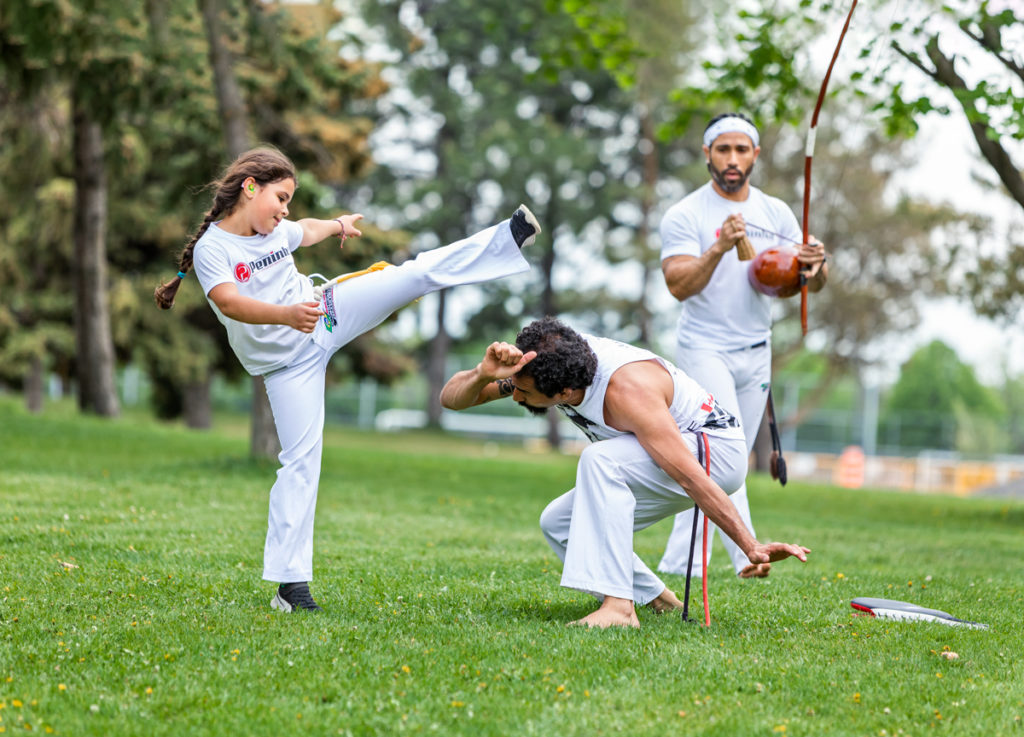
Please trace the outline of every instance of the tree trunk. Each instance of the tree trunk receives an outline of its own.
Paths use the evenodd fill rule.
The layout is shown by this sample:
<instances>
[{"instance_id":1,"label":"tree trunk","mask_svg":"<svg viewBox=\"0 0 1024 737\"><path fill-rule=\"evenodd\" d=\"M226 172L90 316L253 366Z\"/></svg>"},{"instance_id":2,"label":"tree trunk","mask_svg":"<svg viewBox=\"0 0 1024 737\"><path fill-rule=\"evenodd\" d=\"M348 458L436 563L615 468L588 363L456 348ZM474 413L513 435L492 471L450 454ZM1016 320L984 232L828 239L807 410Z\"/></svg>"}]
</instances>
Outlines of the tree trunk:
<instances>
[{"instance_id":1,"label":"tree trunk","mask_svg":"<svg viewBox=\"0 0 1024 737\"><path fill-rule=\"evenodd\" d=\"M652 340L651 313L647 305L647 298L650 287L655 278L650 256L650 228L649 223L654 206L654 198L659 176L658 147L654 125L648 110L641 115L642 140L651 144L641 150L643 165L643 186L640 200L641 222L637 235L637 257L642 270L641 277L641 289L636 312L636 319L639 330L638 342L641 346L650 347Z\"/></svg>"},{"instance_id":2,"label":"tree trunk","mask_svg":"<svg viewBox=\"0 0 1024 737\"><path fill-rule=\"evenodd\" d=\"M221 30L220 15L221 6L219 0L198 0L200 10L203 20L209 47L209 56L221 120L229 155L233 159L250 148L250 138L248 130L248 116L243 95L234 74L232 56L226 44Z\"/></svg>"},{"instance_id":3,"label":"tree trunk","mask_svg":"<svg viewBox=\"0 0 1024 737\"><path fill-rule=\"evenodd\" d=\"M258 458L276 458L280 452L281 448L273 418L272 410L262 377L257 376L252 378L253 393L251 435L251 454Z\"/></svg>"},{"instance_id":4,"label":"tree trunk","mask_svg":"<svg viewBox=\"0 0 1024 737\"><path fill-rule=\"evenodd\" d=\"M753 447L753 455L749 471L769 472L772 450L772 444L768 417L766 411L762 416L761 423L757 433Z\"/></svg>"},{"instance_id":5,"label":"tree trunk","mask_svg":"<svg viewBox=\"0 0 1024 737\"><path fill-rule=\"evenodd\" d=\"M183 399L183 409L186 426L192 429L207 430L212 427L212 414L211 381L208 375L206 379L188 383L184 388Z\"/></svg>"},{"instance_id":6,"label":"tree trunk","mask_svg":"<svg viewBox=\"0 0 1024 737\"><path fill-rule=\"evenodd\" d=\"M439 428L442 409L440 398L440 393L446 381L447 358L451 343L451 338L445 327L446 299L447 290L442 290L437 293L438 297L437 322L438 326L436 334L430 342L427 368L428 390L427 418L429 427Z\"/></svg>"},{"instance_id":7,"label":"tree trunk","mask_svg":"<svg viewBox=\"0 0 1024 737\"><path fill-rule=\"evenodd\" d=\"M101 125L93 119L76 91L73 95L73 138L75 170L74 252L72 274L75 296L76 365L79 391L78 399L80 410L108 417L118 416L119 409L115 385L115 361L107 298L107 270L105 242L107 211L107 188Z\"/></svg>"},{"instance_id":8,"label":"tree trunk","mask_svg":"<svg viewBox=\"0 0 1024 737\"><path fill-rule=\"evenodd\" d=\"M440 393L446 381L447 358L450 350L452 341L445 324L448 290L438 291L437 324L436 335L430 340L426 371L428 384L427 417L428 427L439 428L442 409ZM437 173L439 180L445 180L449 175L450 162L449 157L452 151L457 151L459 134L454 120L447 119L438 132L434 150L438 162ZM453 222L438 229L438 235L451 244L462 237L463 224L456 225ZM472 198L463 192L451 202L467 219L472 210ZM450 68L442 70L446 78L450 72Z\"/></svg>"},{"instance_id":9,"label":"tree trunk","mask_svg":"<svg viewBox=\"0 0 1024 737\"><path fill-rule=\"evenodd\" d=\"M24 379L24 393L27 411L33 414L38 414L43 410L44 381L43 360L37 356L32 358Z\"/></svg>"},{"instance_id":10,"label":"tree trunk","mask_svg":"<svg viewBox=\"0 0 1024 737\"><path fill-rule=\"evenodd\" d=\"M220 13L221 7L218 0L197 0L203 20L208 42L210 63L212 68L219 110L228 153L233 160L252 146L248 128L248 114L243 96L234 73L232 57L221 32ZM281 449L262 377L254 377L252 381L251 440L250 452L253 457L274 459Z\"/></svg>"},{"instance_id":11,"label":"tree trunk","mask_svg":"<svg viewBox=\"0 0 1024 737\"><path fill-rule=\"evenodd\" d=\"M554 231L553 229L547 241L551 244L543 252L541 262L543 285L541 297L541 316L558 316L556 295L553 285L553 270L555 259L555 250ZM552 449L557 450L561 448L561 437L558 429L560 412L547 412L547 442ZM558 223L557 198L552 198L546 210L544 222L553 223Z\"/></svg>"}]
</instances>

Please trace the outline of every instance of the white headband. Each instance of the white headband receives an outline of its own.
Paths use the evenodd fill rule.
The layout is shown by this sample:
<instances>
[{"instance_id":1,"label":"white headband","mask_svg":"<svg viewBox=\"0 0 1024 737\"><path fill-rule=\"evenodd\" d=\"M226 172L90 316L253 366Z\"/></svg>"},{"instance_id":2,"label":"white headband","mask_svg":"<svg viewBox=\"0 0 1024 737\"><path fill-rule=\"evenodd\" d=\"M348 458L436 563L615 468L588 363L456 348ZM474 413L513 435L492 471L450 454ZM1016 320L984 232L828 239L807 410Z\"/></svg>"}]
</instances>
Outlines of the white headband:
<instances>
[{"instance_id":1,"label":"white headband","mask_svg":"<svg viewBox=\"0 0 1024 737\"><path fill-rule=\"evenodd\" d=\"M757 130L752 124L741 118L734 116L729 116L719 120L712 125L704 132L703 141L703 145L710 148L716 138L725 133L734 132L742 133L748 135L751 139L755 148L759 146L759 138Z\"/></svg>"}]
</instances>

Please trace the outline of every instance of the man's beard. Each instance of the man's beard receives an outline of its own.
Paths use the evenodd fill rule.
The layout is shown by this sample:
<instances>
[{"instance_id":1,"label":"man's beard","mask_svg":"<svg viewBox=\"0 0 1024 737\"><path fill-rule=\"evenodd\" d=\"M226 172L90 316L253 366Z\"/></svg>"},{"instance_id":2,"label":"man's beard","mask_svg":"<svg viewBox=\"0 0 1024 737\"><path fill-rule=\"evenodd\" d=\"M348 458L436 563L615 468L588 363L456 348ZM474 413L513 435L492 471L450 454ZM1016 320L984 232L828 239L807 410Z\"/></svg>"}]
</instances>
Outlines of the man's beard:
<instances>
[{"instance_id":1,"label":"man's beard","mask_svg":"<svg viewBox=\"0 0 1024 737\"><path fill-rule=\"evenodd\" d=\"M536 416L542 416L546 414L548 408L536 407L532 406L524 402L518 402L519 405L526 409L532 414Z\"/></svg>"},{"instance_id":2,"label":"man's beard","mask_svg":"<svg viewBox=\"0 0 1024 737\"><path fill-rule=\"evenodd\" d=\"M714 167L712 163L708 160L707 167L713 179L719 186L724 191L731 194L740 190L747 183L753 168L753 164L744 172L737 167L733 166L728 167L723 171ZM736 182L732 183L725 179L724 174L729 171L739 171L742 175Z\"/></svg>"}]
</instances>

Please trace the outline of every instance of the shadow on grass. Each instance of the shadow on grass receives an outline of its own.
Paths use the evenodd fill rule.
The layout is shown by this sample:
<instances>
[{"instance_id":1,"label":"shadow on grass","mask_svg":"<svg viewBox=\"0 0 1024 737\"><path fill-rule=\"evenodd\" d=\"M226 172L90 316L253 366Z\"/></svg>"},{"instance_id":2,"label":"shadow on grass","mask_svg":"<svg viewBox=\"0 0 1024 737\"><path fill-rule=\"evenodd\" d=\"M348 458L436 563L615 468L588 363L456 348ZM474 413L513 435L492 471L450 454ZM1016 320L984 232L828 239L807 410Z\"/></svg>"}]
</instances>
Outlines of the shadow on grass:
<instances>
[{"instance_id":1,"label":"shadow on grass","mask_svg":"<svg viewBox=\"0 0 1024 737\"><path fill-rule=\"evenodd\" d=\"M524 596L508 598L495 607L495 611L500 613L501 617L516 620L524 620L556 624L565 624L585 616L599 606L597 599L581 594L574 598L555 601Z\"/></svg>"}]
</instances>

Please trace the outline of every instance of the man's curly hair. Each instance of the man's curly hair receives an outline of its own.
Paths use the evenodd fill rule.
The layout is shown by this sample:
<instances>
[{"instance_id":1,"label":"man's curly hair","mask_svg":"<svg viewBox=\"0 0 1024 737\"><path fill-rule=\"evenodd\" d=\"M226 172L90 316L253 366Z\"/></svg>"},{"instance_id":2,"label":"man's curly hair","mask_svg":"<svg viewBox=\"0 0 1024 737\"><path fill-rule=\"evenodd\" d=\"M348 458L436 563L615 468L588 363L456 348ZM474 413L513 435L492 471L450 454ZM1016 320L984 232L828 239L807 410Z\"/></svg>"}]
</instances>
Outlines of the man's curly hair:
<instances>
[{"instance_id":1,"label":"man's curly hair","mask_svg":"<svg viewBox=\"0 0 1024 737\"><path fill-rule=\"evenodd\" d=\"M518 375L532 378L538 391L551 398L565 389L583 389L589 387L595 376L597 365L597 357L581 335L555 318L549 316L530 323L521 330L516 339L516 346L524 352L537 351L537 357L521 368Z\"/></svg>"}]
</instances>

